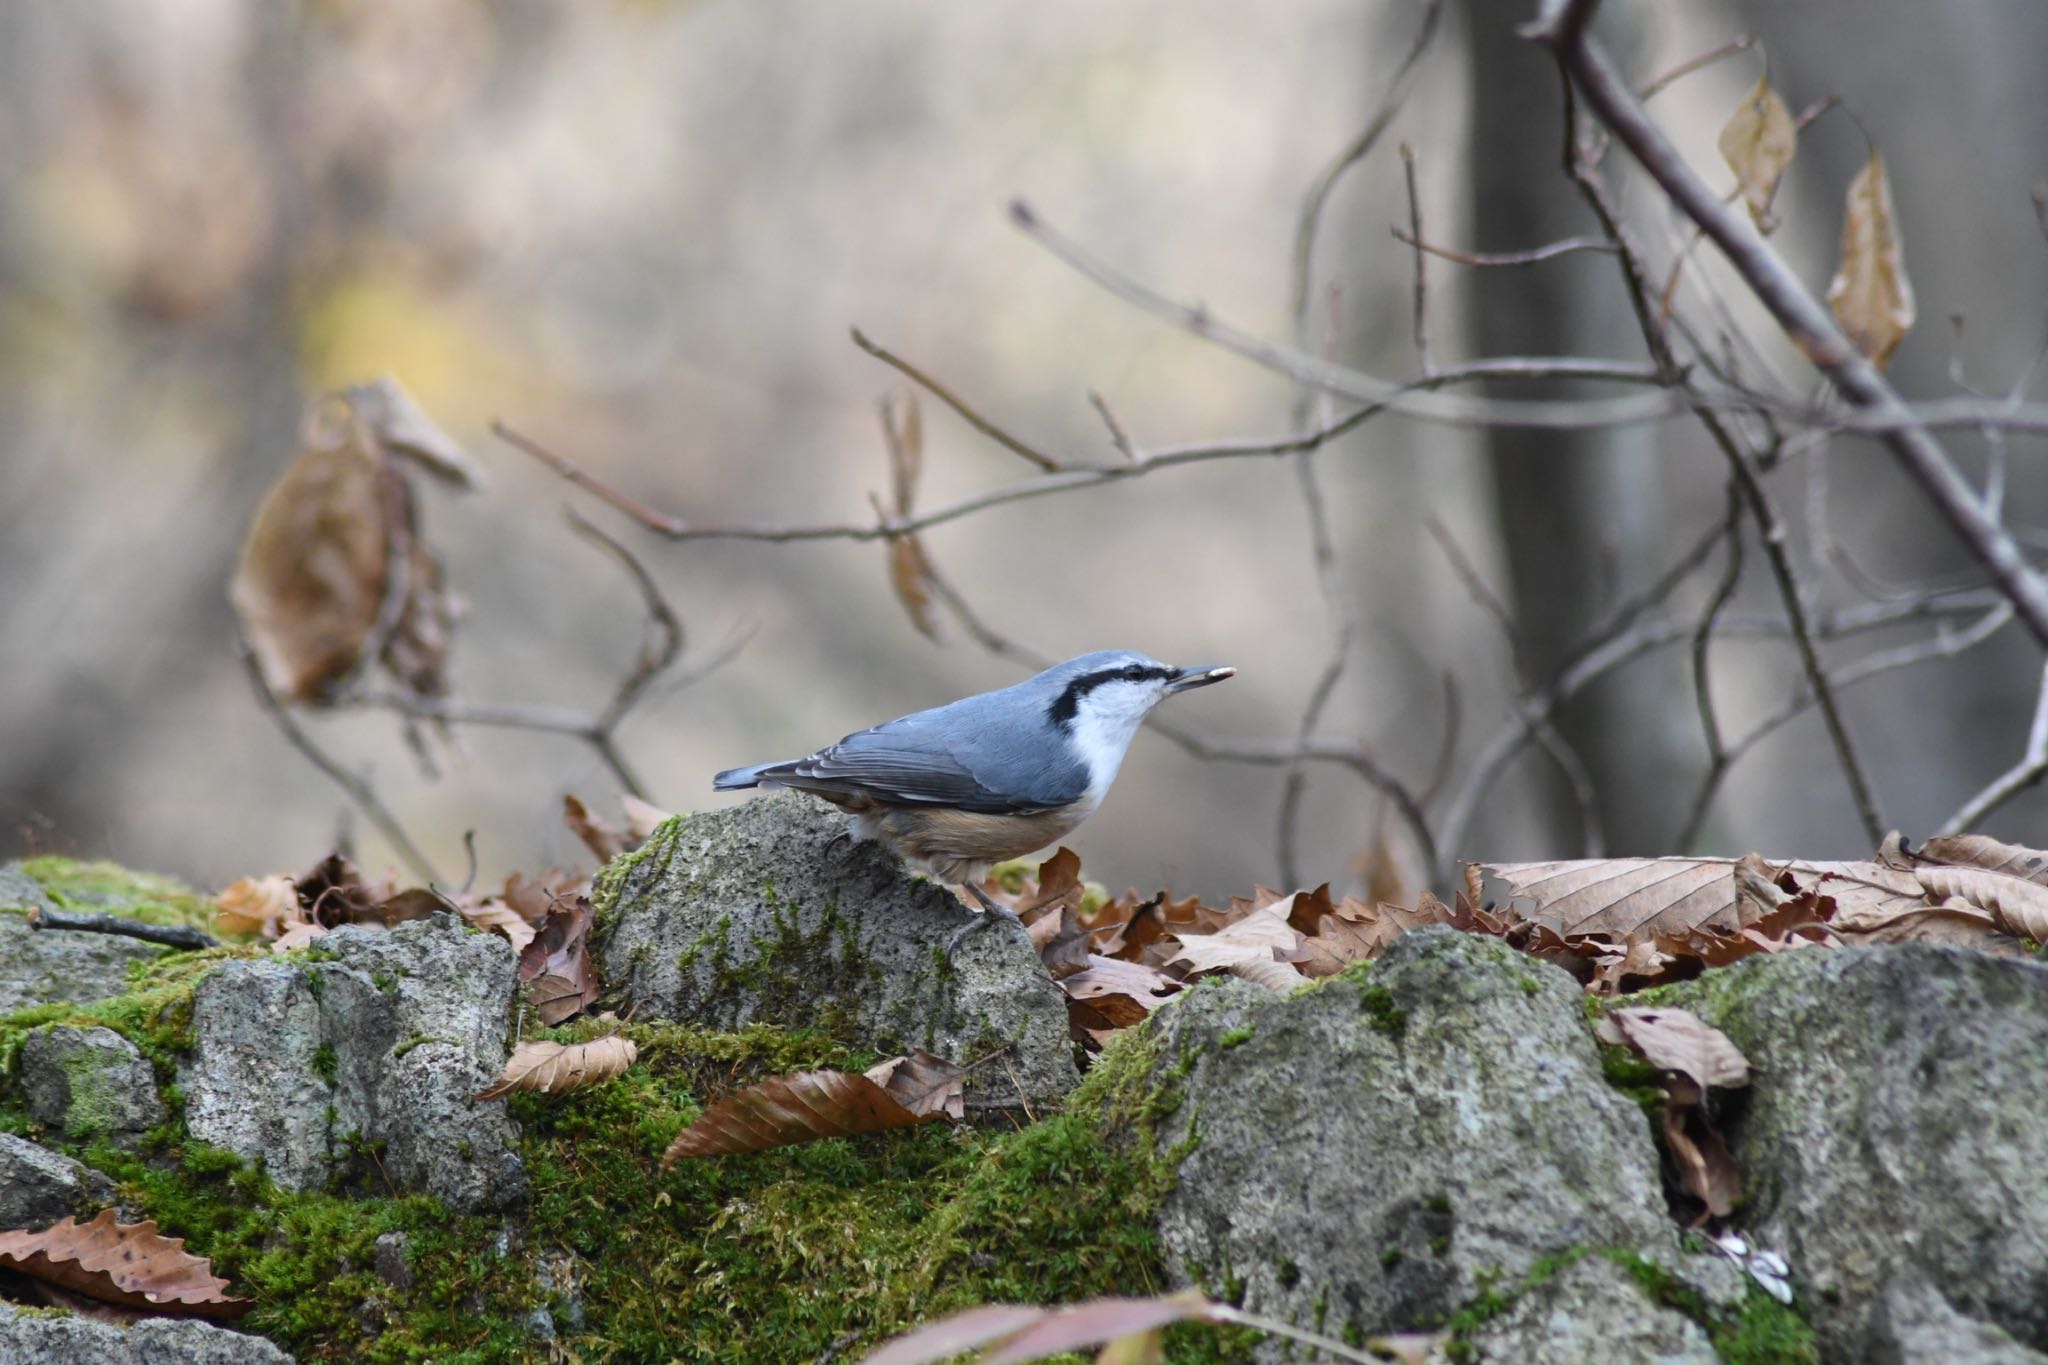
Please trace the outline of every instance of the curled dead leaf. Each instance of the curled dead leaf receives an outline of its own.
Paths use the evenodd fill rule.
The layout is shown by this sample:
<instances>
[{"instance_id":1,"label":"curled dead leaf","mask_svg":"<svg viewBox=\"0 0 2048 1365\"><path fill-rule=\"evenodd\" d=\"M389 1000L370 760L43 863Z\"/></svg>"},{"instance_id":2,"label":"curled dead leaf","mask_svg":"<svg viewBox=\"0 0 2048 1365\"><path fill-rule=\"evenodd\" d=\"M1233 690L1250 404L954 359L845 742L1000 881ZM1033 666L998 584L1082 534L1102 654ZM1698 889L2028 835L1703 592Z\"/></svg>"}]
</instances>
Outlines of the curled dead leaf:
<instances>
[{"instance_id":1,"label":"curled dead leaf","mask_svg":"<svg viewBox=\"0 0 2048 1365\"><path fill-rule=\"evenodd\" d=\"M1864 167L1852 181L1845 195L1844 222L1839 262L1826 294L1828 305L1858 351L1881 368L1915 321L1915 299L1904 266L1889 183L1880 155L1874 149Z\"/></svg>"},{"instance_id":2,"label":"curled dead leaf","mask_svg":"<svg viewBox=\"0 0 2048 1365\"><path fill-rule=\"evenodd\" d=\"M86 1224L69 1217L45 1230L0 1232L0 1265L101 1301L162 1313L232 1319L248 1311L253 1301L228 1296L228 1282L212 1274L211 1260L185 1253L183 1239L160 1236L152 1219L132 1224L116 1222L116 1211L108 1207Z\"/></svg>"},{"instance_id":3,"label":"curled dead leaf","mask_svg":"<svg viewBox=\"0 0 2048 1365\"><path fill-rule=\"evenodd\" d=\"M1609 1011L1601 1020L1595 1032L1602 1042L1630 1047L1655 1067L1688 1075L1699 1088L1739 1088L1750 1084L1749 1065L1740 1051L1726 1035L1688 1010L1672 1008L1623 1008Z\"/></svg>"},{"instance_id":4,"label":"curled dead leaf","mask_svg":"<svg viewBox=\"0 0 2048 1365\"><path fill-rule=\"evenodd\" d=\"M458 903L458 908L465 921L479 928L498 933L510 942L515 953L522 951L536 936L537 930L519 911L503 900L493 899L474 903L465 900Z\"/></svg>"},{"instance_id":5,"label":"curled dead leaf","mask_svg":"<svg viewBox=\"0 0 2048 1365\"><path fill-rule=\"evenodd\" d=\"M300 921L301 907L294 881L288 876L273 875L260 878L242 878L218 893L215 899L215 926L223 934L258 934L274 940L291 924Z\"/></svg>"},{"instance_id":6,"label":"curled dead leaf","mask_svg":"<svg viewBox=\"0 0 2048 1365\"><path fill-rule=\"evenodd\" d=\"M543 1040L529 1040L518 1043L496 1082L474 1096L474 1101L487 1101L517 1092L564 1094L594 1087L623 1074L637 1058L637 1045L625 1037L611 1036L572 1046Z\"/></svg>"},{"instance_id":7,"label":"curled dead leaf","mask_svg":"<svg viewBox=\"0 0 2048 1365\"><path fill-rule=\"evenodd\" d=\"M1272 959L1262 960L1235 961L1225 968L1229 975L1251 981L1276 994L1287 995L1310 980L1290 964Z\"/></svg>"},{"instance_id":8,"label":"curled dead leaf","mask_svg":"<svg viewBox=\"0 0 2048 1365\"><path fill-rule=\"evenodd\" d=\"M962 1070L925 1053L881 1062L865 1074L818 1070L773 1077L737 1092L709 1107L673 1140L660 1159L663 1170L680 1160L763 1150L831 1138L885 1131L964 1113Z\"/></svg>"},{"instance_id":9,"label":"curled dead leaf","mask_svg":"<svg viewBox=\"0 0 2048 1365\"><path fill-rule=\"evenodd\" d=\"M1716 144L1735 175L1740 193L1759 231L1768 233L1777 225L1771 206L1779 182L1793 158L1796 147L1796 129L1788 107L1769 83L1768 73L1762 74L1721 130Z\"/></svg>"}]
</instances>

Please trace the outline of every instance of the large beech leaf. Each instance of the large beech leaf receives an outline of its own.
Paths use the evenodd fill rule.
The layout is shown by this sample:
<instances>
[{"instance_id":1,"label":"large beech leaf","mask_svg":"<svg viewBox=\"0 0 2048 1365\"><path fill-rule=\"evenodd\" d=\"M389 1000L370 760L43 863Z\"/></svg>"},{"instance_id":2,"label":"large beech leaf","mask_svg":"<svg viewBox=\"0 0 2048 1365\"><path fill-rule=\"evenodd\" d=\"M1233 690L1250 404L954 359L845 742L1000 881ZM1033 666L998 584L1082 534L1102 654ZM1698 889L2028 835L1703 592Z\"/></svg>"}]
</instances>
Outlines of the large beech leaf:
<instances>
[{"instance_id":1,"label":"large beech leaf","mask_svg":"<svg viewBox=\"0 0 2048 1365\"><path fill-rule=\"evenodd\" d=\"M233 1319L248 1311L254 1301L228 1296L228 1282L212 1274L211 1260L184 1252L184 1239L160 1236L153 1220L130 1224L116 1222L115 1210L108 1208L84 1225L69 1217L41 1232L15 1231L0 1233L0 1265L95 1299L158 1313Z\"/></svg>"},{"instance_id":2,"label":"large beech leaf","mask_svg":"<svg viewBox=\"0 0 2048 1365\"><path fill-rule=\"evenodd\" d=\"M572 1046L544 1040L523 1040L515 1048L496 1082L473 1097L477 1102L495 1099L515 1092L568 1093L600 1085L622 1074L637 1058L637 1045L627 1038L611 1036Z\"/></svg>"},{"instance_id":3,"label":"large beech leaf","mask_svg":"<svg viewBox=\"0 0 2048 1365\"><path fill-rule=\"evenodd\" d=\"M724 1098L706 1110L671 1142L660 1161L664 1169L681 1159L733 1154L906 1127L962 1113L962 1069L921 1051L906 1058L890 1058L863 1074L818 1070L773 1077Z\"/></svg>"}]
</instances>

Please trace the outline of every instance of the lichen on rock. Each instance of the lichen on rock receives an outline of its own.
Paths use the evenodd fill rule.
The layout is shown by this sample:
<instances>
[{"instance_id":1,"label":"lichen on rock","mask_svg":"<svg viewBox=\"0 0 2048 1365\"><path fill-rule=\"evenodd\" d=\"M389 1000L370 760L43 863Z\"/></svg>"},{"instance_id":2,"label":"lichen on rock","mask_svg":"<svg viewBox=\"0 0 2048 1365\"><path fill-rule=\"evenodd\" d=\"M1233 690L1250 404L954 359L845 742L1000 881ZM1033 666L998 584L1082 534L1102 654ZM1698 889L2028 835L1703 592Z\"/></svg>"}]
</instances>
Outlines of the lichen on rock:
<instances>
[{"instance_id":1,"label":"lichen on rock","mask_svg":"<svg viewBox=\"0 0 2048 1365\"><path fill-rule=\"evenodd\" d=\"M516 1133L502 1106L474 1106L470 1097L497 1075L507 1055L514 968L510 947L501 937L470 932L452 915L438 915L385 930L353 925L329 933L308 957L227 962L201 979L194 998L191 1055L179 1069L191 1135L251 1161L260 1160L278 1186L301 1191L319 1187L348 1169L354 1146L380 1147L379 1166L402 1189L433 1193L457 1210L512 1208L524 1197L525 1181L516 1151Z\"/></svg>"},{"instance_id":2,"label":"lichen on rock","mask_svg":"<svg viewBox=\"0 0 2048 1365\"><path fill-rule=\"evenodd\" d=\"M724 1030L763 1021L780 1027L818 1027L859 1045L892 1052L921 1047L963 1063L1008 1044L1007 1066L984 1066L970 1080L970 1103L1055 1100L1077 1081L1063 997L1019 927L996 923L973 935L948 960L943 946L975 914L943 887L910 874L885 850L844 840L839 815L813 798L788 794L756 799L736 808L673 819L599 879L595 946L604 978L635 1017L673 1019Z\"/></svg>"},{"instance_id":3,"label":"lichen on rock","mask_svg":"<svg viewBox=\"0 0 2048 1365\"><path fill-rule=\"evenodd\" d=\"M1831 1357L1842 1359L2042 1359L2048 1340L2048 1087L2048 964L1910 944L1759 956L1660 993L1722 1028L1749 1059L1756 1076L1730 1140L1749 1199L1736 1220L1751 1239L1786 1255L1803 1303Z\"/></svg>"},{"instance_id":4,"label":"lichen on rock","mask_svg":"<svg viewBox=\"0 0 2048 1365\"><path fill-rule=\"evenodd\" d=\"M165 1121L168 1113L157 1091L154 1070L136 1046L113 1029L52 1024L31 1031L21 1046L17 1061L18 1074L31 1116L39 1123L77 1138L134 1143L149 1129Z\"/></svg>"}]
</instances>

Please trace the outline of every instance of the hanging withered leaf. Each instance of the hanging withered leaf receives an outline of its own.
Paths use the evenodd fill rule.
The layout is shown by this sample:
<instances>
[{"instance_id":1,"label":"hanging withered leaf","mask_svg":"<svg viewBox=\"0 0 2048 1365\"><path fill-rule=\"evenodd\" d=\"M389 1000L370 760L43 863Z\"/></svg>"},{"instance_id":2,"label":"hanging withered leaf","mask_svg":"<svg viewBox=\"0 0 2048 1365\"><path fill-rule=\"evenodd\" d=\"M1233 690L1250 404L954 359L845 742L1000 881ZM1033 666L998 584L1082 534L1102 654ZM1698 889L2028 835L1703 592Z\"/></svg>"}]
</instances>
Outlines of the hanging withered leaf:
<instances>
[{"instance_id":1,"label":"hanging withered leaf","mask_svg":"<svg viewBox=\"0 0 2048 1365\"><path fill-rule=\"evenodd\" d=\"M477 469L393 382L384 380L321 399L306 414L298 454L266 494L246 537L229 593L241 630L268 688L283 701L320 705L376 658L411 691L427 697L446 696L448 650L458 607L443 585L440 563L421 538L413 488L398 464L401 459L460 486L475 486Z\"/></svg>"},{"instance_id":2,"label":"hanging withered leaf","mask_svg":"<svg viewBox=\"0 0 2048 1365\"><path fill-rule=\"evenodd\" d=\"M133 1224L117 1223L115 1210L107 1208L86 1224L69 1217L40 1232L16 1231L0 1233L0 1268L10 1269L96 1299L156 1313L233 1319L248 1311L253 1301L228 1296L229 1282L212 1274L211 1260L185 1253L183 1239L160 1236L152 1219Z\"/></svg>"},{"instance_id":3,"label":"hanging withered leaf","mask_svg":"<svg viewBox=\"0 0 2048 1365\"><path fill-rule=\"evenodd\" d=\"M1749 1085L1750 1071L1746 1060L1725 1034L1683 1009L1618 1009L1604 1016L1595 1031L1600 1042L1631 1048L1663 1073L1661 1083L1666 1095L1661 1118L1664 1140L1686 1188L1717 1216L1726 1217L1741 1200L1740 1174L1705 1105L1709 1088L1739 1088Z\"/></svg>"},{"instance_id":4,"label":"hanging withered leaf","mask_svg":"<svg viewBox=\"0 0 2048 1365\"><path fill-rule=\"evenodd\" d=\"M611 1036L572 1046L543 1040L529 1040L518 1043L496 1082L473 1097L475 1101L493 1100L514 1092L565 1094L600 1085L624 1073L637 1058L637 1045L625 1037Z\"/></svg>"},{"instance_id":5,"label":"hanging withered leaf","mask_svg":"<svg viewBox=\"0 0 2048 1365\"><path fill-rule=\"evenodd\" d=\"M822 1069L774 1077L737 1092L712 1105L674 1139L660 1159L664 1170L680 1159L732 1154L894 1129L961 1115L964 1111L964 1069L921 1051L884 1061L862 1075Z\"/></svg>"},{"instance_id":6,"label":"hanging withered leaf","mask_svg":"<svg viewBox=\"0 0 2048 1365\"><path fill-rule=\"evenodd\" d=\"M1904 266L1889 183L1879 154L1873 150L1863 170L1852 180L1846 195L1840 261L1827 293L1829 307L1859 352L1881 368L1915 321L1915 302Z\"/></svg>"},{"instance_id":7,"label":"hanging withered leaf","mask_svg":"<svg viewBox=\"0 0 2048 1365\"><path fill-rule=\"evenodd\" d=\"M1778 225L1771 208L1776 189L1796 150L1796 129L1788 108L1763 74L1719 133L1717 146L1737 178L1738 189L1759 231L1767 234Z\"/></svg>"},{"instance_id":8,"label":"hanging withered leaf","mask_svg":"<svg viewBox=\"0 0 2048 1365\"><path fill-rule=\"evenodd\" d=\"M922 415L915 395L906 391L885 397L879 408L889 460L892 515L898 519L911 517L923 461ZM932 602L934 577L929 559L919 537L913 533L888 536L885 542L891 586L917 630L928 638L938 640L938 625Z\"/></svg>"}]
</instances>

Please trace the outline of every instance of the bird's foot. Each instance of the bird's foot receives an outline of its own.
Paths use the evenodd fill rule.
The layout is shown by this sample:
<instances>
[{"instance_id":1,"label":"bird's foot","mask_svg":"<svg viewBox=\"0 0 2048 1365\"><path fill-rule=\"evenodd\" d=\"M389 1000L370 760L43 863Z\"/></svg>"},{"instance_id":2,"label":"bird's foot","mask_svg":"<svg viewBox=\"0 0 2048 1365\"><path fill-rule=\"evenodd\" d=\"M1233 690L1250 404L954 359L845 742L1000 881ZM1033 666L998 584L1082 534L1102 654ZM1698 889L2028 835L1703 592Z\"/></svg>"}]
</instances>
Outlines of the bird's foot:
<instances>
[{"instance_id":1,"label":"bird's foot","mask_svg":"<svg viewBox=\"0 0 2048 1365\"><path fill-rule=\"evenodd\" d=\"M1001 920L1006 920L1022 929L1023 925L1013 911L989 898L976 883L965 883L968 893L982 906L981 912L951 935L945 944L944 954L949 960L965 941L978 932Z\"/></svg>"}]
</instances>

